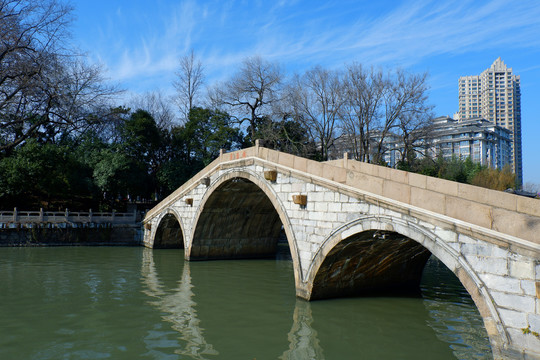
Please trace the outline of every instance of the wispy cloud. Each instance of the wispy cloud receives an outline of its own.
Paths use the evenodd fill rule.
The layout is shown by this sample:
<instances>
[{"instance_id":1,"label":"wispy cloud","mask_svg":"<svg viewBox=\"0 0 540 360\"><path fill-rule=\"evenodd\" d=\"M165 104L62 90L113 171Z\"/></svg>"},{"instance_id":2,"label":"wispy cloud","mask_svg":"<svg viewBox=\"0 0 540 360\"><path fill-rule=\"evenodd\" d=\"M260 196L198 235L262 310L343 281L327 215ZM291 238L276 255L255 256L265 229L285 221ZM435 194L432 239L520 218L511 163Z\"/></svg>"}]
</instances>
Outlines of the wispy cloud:
<instances>
[{"instance_id":1,"label":"wispy cloud","mask_svg":"<svg viewBox=\"0 0 540 360\"><path fill-rule=\"evenodd\" d=\"M293 56L313 56L323 62L331 62L358 57L369 63L380 63L395 62L409 65L432 55L459 53L482 50L489 47L510 46L514 48L539 46L540 23L537 19L540 15L540 7L516 1L516 7L505 2L493 2L483 5L478 2L461 3L419 1L404 3L402 6L369 21L348 22L340 23L331 18L331 14L318 20L320 25L327 21L335 25L333 29L319 34L315 37L306 34L289 42L287 49L294 50ZM268 49L268 53L275 53L274 49ZM302 47L294 46L301 43Z\"/></svg>"},{"instance_id":2,"label":"wispy cloud","mask_svg":"<svg viewBox=\"0 0 540 360\"><path fill-rule=\"evenodd\" d=\"M177 68L179 58L192 48L202 57L209 72L215 77L229 73L244 57L257 54L273 60L305 66L316 63L331 67L355 60L369 64L410 66L432 56L458 54L502 47L519 49L540 47L540 7L533 1L431 1L427 0L405 1L396 7L387 6L381 11L366 14L363 6L356 1L344 1L332 6L326 4L315 6L312 2L294 1L264 2L216 1L202 3L192 0L179 2L165 2L153 9L147 9L152 14L141 14L119 6L101 32L107 33L113 44L112 48L103 47L98 56L108 64L112 76L119 80L132 80L153 77L169 78Z\"/></svg>"}]
</instances>

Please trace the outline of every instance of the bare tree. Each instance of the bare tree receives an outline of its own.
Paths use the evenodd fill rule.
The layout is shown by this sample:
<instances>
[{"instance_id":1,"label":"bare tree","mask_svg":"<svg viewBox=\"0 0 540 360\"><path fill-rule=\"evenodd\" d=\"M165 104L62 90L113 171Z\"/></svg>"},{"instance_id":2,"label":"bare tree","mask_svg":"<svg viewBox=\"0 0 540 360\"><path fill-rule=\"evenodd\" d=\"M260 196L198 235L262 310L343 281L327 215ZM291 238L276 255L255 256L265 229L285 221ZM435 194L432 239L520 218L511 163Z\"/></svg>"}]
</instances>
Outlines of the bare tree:
<instances>
[{"instance_id":1,"label":"bare tree","mask_svg":"<svg viewBox=\"0 0 540 360\"><path fill-rule=\"evenodd\" d=\"M296 120L300 122L309 133L311 137L316 143L320 144L320 155L322 160L327 160L329 155L329 150L333 145L340 118L339 115L343 102L343 88L339 72L327 70L319 66L309 70L301 76L296 76L289 87L287 93L287 98Z\"/></svg>"},{"instance_id":2,"label":"bare tree","mask_svg":"<svg viewBox=\"0 0 540 360\"><path fill-rule=\"evenodd\" d=\"M380 70L371 69L367 71L359 64L353 63L347 67L347 72L344 83L345 89L345 99L341 114L343 121L343 130L349 146L353 150L355 158L361 161L381 163L387 150L394 150L400 153L400 160L405 161L412 157L427 136L431 127L432 107L427 104L427 74L409 74L401 70L385 74Z\"/></svg>"},{"instance_id":3,"label":"bare tree","mask_svg":"<svg viewBox=\"0 0 540 360\"><path fill-rule=\"evenodd\" d=\"M344 102L340 112L343 121L342 124L344 130L344 134L356 160L368 162L370 158L371 148L370 150L372 130L378 126L381 105L386 84L381 70L376 70L372 68L368 71L363 68L361 64L353 63L347 67L346 75L344 79Z\"/></svg>"},{"instance_id":4,"label":"bare tree","mask_svg":"<svg viewBox=\"0 0 540 360\"><path fill-rule=\"evenodd\" d=\"M34 1L30 0L0 0L0 151L8 151L39 132L53 139L58 133L68 133L75 130L83 131L98 120L92 113L113 95L117 93L116 89L104 85L100 67L88 65L66 46L66 40L69 36L67 28L71 21L71 8L55 0Z\"/></svg>"},{"instance_id":5,"label":"bare tree","mask_svg":"<svg viewBox=\"0 0 540 360\"><path fill-rule=\"evenodd\" d=\"M80 132L93 127L101 121L101 116L107 115L110 110L110 105L121 91L115 86L107 85L103 73L103 69L98 65L87 64L83 60L76 58L72 61L65 60L58 64L57 71L46 84L49 90L48 96L44 99L53 103L48 112L49 121L56 126L58 130L65 133L72 132Z\"/></svg>"},{"instance_id":6,"label":"bare tree","mask_svg":"<svg viewBox=\"0 0 540 360\"><path fill-rule=\"evenodd\" d=\"M265 116L271 116L272 104L278 101L281 82L283 77L282 72L278 64L269 62L264 60L258 56L245 59L240 69L231 79L224 83L214 86L209 93L209 97L212 104L219 107L228 112L240 124L248 122L248 133L253 144L256 139L256 135L258 124Z\"/></svg>"},{"instance_id":7,"label":"bare tree","mask_svg":"<svg viewBox=\"0 0 540 360\"><path fill-rule=\"evenodd\" d=\"M533 193L540 194L540 184L531 182L526 182L523 186L523 190L529 192Z\"/></svg>"},{"instance_id":8,"label":"bare tree","mask_svg":"<svg viewBox=\"0 0 540 360\"><path fill-rule=\"evenodd\" d=\"M427 73L419 74L409 74L401 70L397 70L394 77L388 77L383 95L383 106L381 124L379 130L377 146L374 162L381 162L385 152L385 141L390 132L394 130L401 135L402 142L407 141L408 145L412 145L410 136L415 128L418 129L425 121L429 122L429 117L425 116L431 111L432 107L427 104L427 94L428 86L426 81L427 77ZM407 158L407 146L403 153L403 159Z\"/></svg>"},{"instance_id":9,"label":"bare tree","mask_svg":"<svg viewBox=\"0 0 540 360\"><path fill-rule=\"evenodd\" d=\"M163 130L172 128L175 123L175 115L168 96L164 95L162 91L152 91L141 95L135 96L130 102L130 107L133 109L141 109L147 111L153 118L155 120L158 127Z\"/></svg>"},{"instance_id":10,"label":"bare tree","mask_svg":"<svg viewBox=\"0 0 540 360\"><path fill-rule=\"evenodd\" d=\"M189 55L183 56L180 60L180 67L176 74L177 78L173 83L177 91L177 103L184 121L188 119L189 112L198 103L196 98L204 82L204 68L200 60L197 58L192 50Z\"/></svg>"},{"instance_id":11,"label":"bare tree","mask_svg":"<svg viewBox=\"0 0 540 360\"><path fill-rule=\"evenodd\" d=\"M34 97L44 90L41 85L44 72L52 67L54 60L50 54L58 53L61 48L61 41L66 35L66 28L70 22L70 8L60 5L56 1L40 2L8 0L0 0L0 7L0 117L0 149L4 150L17 145L41 126L47 119L34 116L33 122L28 123L20 116L24 111L28 114L33 108L25 99Z\"/></svg>"},{"instance_id":12,"label":"bare tree","mask_svg":"<svg viewBox=\"0 0 540 360\"><path fill-rule=\"evenodd\" d=\"M427 142L431 135L433 130L433 126L431 119L434 117L431 109L426 107L425 111L420 111L416 113L407 113L400 117L397 134L399 139L399 145L396 150L400 155L400 161L403 163L410 161L415 158L417 153L423 156L429 155L426 152L426 148Z\"/></svg>"}]
</instances>

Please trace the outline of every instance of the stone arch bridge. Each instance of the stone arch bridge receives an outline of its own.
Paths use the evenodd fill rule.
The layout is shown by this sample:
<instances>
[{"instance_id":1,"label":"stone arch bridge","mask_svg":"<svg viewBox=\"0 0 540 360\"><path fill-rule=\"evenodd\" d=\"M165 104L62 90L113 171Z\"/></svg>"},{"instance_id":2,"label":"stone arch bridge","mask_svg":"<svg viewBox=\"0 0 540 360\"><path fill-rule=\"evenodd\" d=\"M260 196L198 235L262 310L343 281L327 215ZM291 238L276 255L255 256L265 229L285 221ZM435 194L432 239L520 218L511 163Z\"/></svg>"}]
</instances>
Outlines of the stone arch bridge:
<instances>
[{"instance_id":1,"label":"stone arch bridge","mask_svg":"<svg viewBox=\"0 0 540 360\"><path fill-rule=\"evenodd\" d=\"M187 260L274 257L280 240L286 237L293 261L297 296L309 300L333 297L407 290L418 286L424 265L430 255L435 256L454 272L472 297L482 317L496 358L540 358L540 230L540 200L528 198L360 162L344 159L321 163L257 146L229 153L221 153L219 157L186 183L148 212L144 220L144 242L147 247L184 247Z\"/></svg>"}]
</instances>

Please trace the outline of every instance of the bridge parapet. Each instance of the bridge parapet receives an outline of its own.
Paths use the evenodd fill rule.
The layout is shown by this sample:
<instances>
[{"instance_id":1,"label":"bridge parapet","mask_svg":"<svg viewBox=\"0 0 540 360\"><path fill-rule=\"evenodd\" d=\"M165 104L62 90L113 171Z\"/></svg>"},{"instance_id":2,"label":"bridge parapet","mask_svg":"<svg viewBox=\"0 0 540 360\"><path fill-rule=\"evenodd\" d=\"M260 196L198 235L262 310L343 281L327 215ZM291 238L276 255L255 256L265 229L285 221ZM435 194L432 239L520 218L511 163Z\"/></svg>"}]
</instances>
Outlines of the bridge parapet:
<instances>
[{"instance_id":1,"label":"bridge parapet","mask_svg":"<svg viewBox=\"0 0 540 360\"><path fill-rule=\"evenodd\" d=\"M211 163L154 208L148 212L145 221L152 218L176 199L200 183L202 179L225 165L250 158L268 168L273 168L281 172L294 171L296 176L315 183L323 183L327 186L333 186L344 192L364 195L369 202L383 201L389 199L500 233L506 234L535 244L535 249L540 249L540 200L441 179L348 159L343 159L326 162L319 162L262 147L257 145L253 147L222 154Z\"/></svg>"},{"instance_id":2,"label":"bridge parapet","mask_svg":"<svg viewBox=\"0 0 540 360\"><path fill-rule=\"evenodd\" d=\"M349 173L345 184L420 208L499 232L540 244L540 200L525 197L480 187L389 168L347 159L342 159L331 162L336 166L345 167Z\"/></svg>"}]
</instances>

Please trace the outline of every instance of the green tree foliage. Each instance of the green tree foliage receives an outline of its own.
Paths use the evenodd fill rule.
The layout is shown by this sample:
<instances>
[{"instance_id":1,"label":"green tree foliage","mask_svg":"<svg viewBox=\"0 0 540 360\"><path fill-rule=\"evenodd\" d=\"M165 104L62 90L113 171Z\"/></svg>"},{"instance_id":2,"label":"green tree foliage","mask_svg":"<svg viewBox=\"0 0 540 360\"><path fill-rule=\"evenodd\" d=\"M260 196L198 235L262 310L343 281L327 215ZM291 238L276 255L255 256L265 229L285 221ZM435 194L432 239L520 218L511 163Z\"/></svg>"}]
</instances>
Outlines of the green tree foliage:
<instances>
[{"instance_id":1,"label":"green tree foliage","mask_svg":"<svg viewBox=\"0 0 540 360\"><path fill-rule=\"evenodd\" d=\"M464 161L454 156L449 160L445 160L441 157L437 157L437 169L438 167L437 175L438 177L449 180L465 183L470 183L475 174L482 170L484 167L477 163L473 163L469 156Z\"/></svg>"},{"instance_id":2,"label":"green tree foliage","mask_svg":"<svg viewBox=\"0 0 540 360\"><path fill-rule=\"evenodd\" d=\"M36 141L32 140L27 142L24 146L17 149L12 156L0 159L0 201L3 206L43 205L47 205L52 202L59 199L69 199L68 203L73 204L76 198L91 197L93 193L93 186L88 169L78 161L69 147L50 144L41 144Z\"/></svg>"},{"instance_id":3,"label":"green tree foliage","mask_svg":"<svg viewBox=\"0 0 540 360\"><path fill-rule=\"evenodd\" d=\"M123 120L116 128L118 135L117 143L108 144L97 153L98 161L94 161L93 174L96 184L108 199L121 198L150 198L158 192L157 175L165 160L164 150L167 134L160 130L152 116L146 111L138 109L131 114L129 118Z\"/></svg>"},{"instance_id":4,"label":"green tree foliage","mask_svg":"<svg viewBox=\"0 0 540 360\"><path fill-rule=\"evenodd\" d=\"M310 140L307 130L302 123L286 118L280 121L266 116L259 119L256 124L256 128L253 133L256 138L262 140L262 146L287 153L312 159L320 158L320 154L314 142ZM252 133L250 127L248 127L247 134ZM244 146L250 146L250 142L246 142Z\"/></svg>"},{"instance_id":5,"label":"green tree foliage","mask_svg":"<svg viewBox=\"0 0 540 360\"><path fill-rule=\"evenodd\" d=\"M135 111L120 129L121 139L121 150L127 155L135 159L139 159L146 162L150 162L154 159L161 144L162 135L159 130L154 119L147 111L139 109Z\"/></svg>"},{"instance_id":6,"label":"green tree foliage","mask_svg":"<svg viewBox=\"0 0 540 360\"><path fill-rule=\"evenodd\" d=\"M158 172L166 159L164 150L168 134L158 129L152 117L146 111L138 110L126 117L126 109L120 109L114 125L105 132L87 131L71 137L55 138L53 142L45 138L31 139L16 148L13 153L0 159L0 198L4 207L10 204L20 207L25 204L31 207L44 206L53 202L86 208L109 207L119 198L138 198L150 199L159 187Z\"/></svg>"},{"instance_id":7,"label":"green tree foliage","mask_svg":"<svg viewBox=\"0 0 540 360\"><path fill-rule=\"evenodd\" d=\"M202 168L200 164L196 163L191 156L191 146L192 140L186 135L184 126L176 126L166 133L164 149L167 160L163 164L157 173L157 179L160 186L161 193L166 194L172 192L181 185Z\"/></svg>"},{"instance_id":8,"label":"green tree foliage","mask_svg":"<svg viewBox=\"0 0 540 360\"><path fill-rule=\"evenodd\" d=\"M167 193L174 190L215 159L219 154L220 149L229 150L235 150L241 148L243 143L243 137L241 131L235 127L229 115L225 112L197 107L193 107L189 113L188 121L182 126L173 127L167 136L166 154L168 159L158 171L157 177L163 193Z\"/></svg>"},{"instance_id":9,"label":"green tree foliage","mask_svg":"<svg viewBox=\"0 0 540 360\"><path fill-rule=\"evenodd\" d=\"M93 175L95 183L103 193L114 197L120 195L135 194L139 194L144 191L144 181L146 178L145 169L138 166L139 164L131 159L124 153L110 149L103 149L100 154L100 161L96 163L93 171Z\"/></svg>"},{"instance_id":10,"label":"green tree foliage","mask_svg":"<svg viewBox=\"0 0 540 360\"><path fill-rule=\"evenodd\" d=\"M194 158L205 166L207 165L219 155L220 149L231 150L235 150L240 148L242 144L242 135L238 128L232 127L232 122L228 114L218 110L213 110L195 107L190 112L188 121L184 127L184 138L189 144L190 153Z\"/></svg>"}]
</instances>

